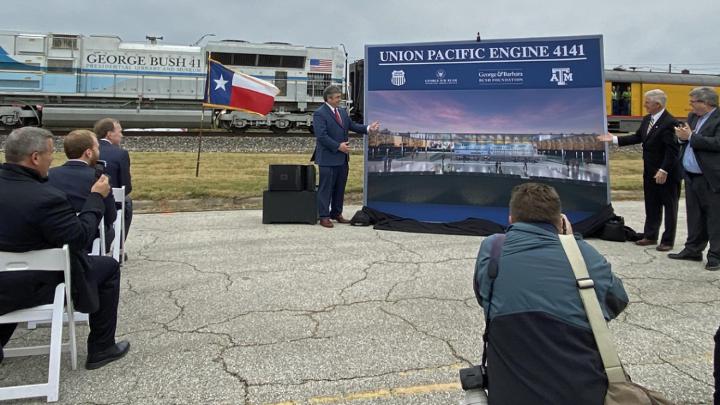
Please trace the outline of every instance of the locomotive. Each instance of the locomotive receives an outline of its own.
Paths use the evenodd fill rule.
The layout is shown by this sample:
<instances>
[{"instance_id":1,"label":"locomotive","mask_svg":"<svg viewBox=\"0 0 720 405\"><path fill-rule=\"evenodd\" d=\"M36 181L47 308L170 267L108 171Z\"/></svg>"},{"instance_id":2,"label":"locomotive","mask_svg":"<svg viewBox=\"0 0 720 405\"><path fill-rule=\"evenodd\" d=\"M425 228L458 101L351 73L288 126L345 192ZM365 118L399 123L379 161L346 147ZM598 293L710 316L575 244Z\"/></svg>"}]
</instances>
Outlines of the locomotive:
<instances>
[{"instance_id":1,"label":"locomotive","mask_svg":"<svg viewBox=\"0 0 720 405\"><path fill-rule=\"evenodd\" d=\"M322 91L329 84L342 86L345 82L345 54L340 47L313 47L274 42L255 43L239 40L208 41L205 46L160 45L155 37L148 37L149 43L125 42L119 36L0 31L0 125L7 127L31 125L60 128L90 127L98 119L109 116L118 119L128 128L198 128L203 121L206 127L212 124L228 130L240 132L252 128L265 128L277 133L284 133L291 129L309 129L312 123L312 112L323 103ZM201 115L208 58L212 58L230 68L273 83L280 89L272 112L264 116L244 112L206 109Z\"/></svg>"}]
</instances>

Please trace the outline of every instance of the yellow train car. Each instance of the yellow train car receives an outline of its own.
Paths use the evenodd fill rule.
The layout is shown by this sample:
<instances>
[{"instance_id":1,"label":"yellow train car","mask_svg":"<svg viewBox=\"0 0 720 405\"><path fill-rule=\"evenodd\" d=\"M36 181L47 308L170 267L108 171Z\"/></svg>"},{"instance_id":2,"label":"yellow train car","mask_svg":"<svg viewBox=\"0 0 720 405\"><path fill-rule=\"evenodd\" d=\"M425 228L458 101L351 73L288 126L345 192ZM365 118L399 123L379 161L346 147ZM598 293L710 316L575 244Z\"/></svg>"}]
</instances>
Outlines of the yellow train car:
<instances>
[{"instance_id":1,"label":"yellow train car","mask_svg":"<svg viewBox=\"0 0 720 405\"><path fill-rule=\"evenodd\" d=\"M689 93L694 87L706 86L713 87L720 93L720 76L708 75L673 73L644 72L605 70L605 94L608 125L608 130L612 132L633 132L637 130L644 115L643 98L644 93L653 89L660 89L668 95L667 110L678 119L685 120L690 111L689 100Z\"/></svg>"}]
</instances>

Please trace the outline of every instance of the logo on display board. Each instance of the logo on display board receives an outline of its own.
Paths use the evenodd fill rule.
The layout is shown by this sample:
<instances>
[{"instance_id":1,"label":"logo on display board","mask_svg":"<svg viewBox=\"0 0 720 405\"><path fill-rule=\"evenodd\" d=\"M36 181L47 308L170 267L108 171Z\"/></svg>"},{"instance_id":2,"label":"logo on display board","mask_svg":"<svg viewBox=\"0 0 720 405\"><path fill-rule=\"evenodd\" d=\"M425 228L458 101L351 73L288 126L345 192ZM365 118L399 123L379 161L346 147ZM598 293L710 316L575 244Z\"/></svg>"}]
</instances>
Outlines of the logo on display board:
<instances>
[{"instance_id":1,"label":"logo on display board","mask_svg":"<svg viewBox=\"0 0 720 405\"><path fill-rule=\"evenodd\" d=\"M405 84L406 82L405 77L405 73L402 69L397 71L392 71L391 83L396 86L401 86Z\"/></svg>"},{"instance_id":2,"label":"logo on display board","mask_svg":"<svg viewBox=\"0 0 720 405\"><path fill-rule=\"evenodd\" d=\"M458 79L449 77L447 71L442 68L438 68L434 73L433 77L424 80L424 85L430 85L434 86L439 85L458 85Z\"/></svg>"},{"instance_id":3,"label":"logo on display board","mask_svg":"<svg viewBox=\"0 0 720 405\"><path fill-rule=\"evenodd\" d=\"M570 68L552 68L552 75L549 82L556 82L558 86L565 86L569 82L573 82L573 75Z\"/></svg>"}]
</instances>

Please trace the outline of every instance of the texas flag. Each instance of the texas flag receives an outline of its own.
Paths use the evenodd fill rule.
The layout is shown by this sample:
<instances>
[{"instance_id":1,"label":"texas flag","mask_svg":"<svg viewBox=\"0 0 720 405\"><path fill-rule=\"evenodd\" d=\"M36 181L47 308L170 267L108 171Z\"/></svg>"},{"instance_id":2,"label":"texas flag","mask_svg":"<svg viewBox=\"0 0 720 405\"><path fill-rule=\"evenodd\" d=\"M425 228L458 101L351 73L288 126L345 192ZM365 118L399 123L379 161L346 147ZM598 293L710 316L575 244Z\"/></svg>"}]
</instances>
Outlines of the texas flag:
<instances>
[{"instance_id":1,"label":"texas flag","mask_svg":"<svg viewBox=\"0 0 720 405\"><path fill-rule=\"evenodd\" d=\"M280 91L277 87L270 83L242 73L231 70L216 61L208 59L209 67L203 106L209 107L238 110L265 115L271 111L274 103L274 98Z\"/></svg>"}]
</instances>

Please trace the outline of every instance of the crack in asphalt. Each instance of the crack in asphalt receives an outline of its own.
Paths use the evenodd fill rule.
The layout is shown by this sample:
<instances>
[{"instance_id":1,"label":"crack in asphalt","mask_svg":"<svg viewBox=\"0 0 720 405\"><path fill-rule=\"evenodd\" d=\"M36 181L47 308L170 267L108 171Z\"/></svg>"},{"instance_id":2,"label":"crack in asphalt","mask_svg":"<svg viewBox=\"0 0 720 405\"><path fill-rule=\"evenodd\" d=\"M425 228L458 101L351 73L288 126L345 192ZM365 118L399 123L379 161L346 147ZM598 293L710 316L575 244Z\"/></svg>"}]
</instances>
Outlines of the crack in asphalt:
<instances>
[{"instance_id":1,"label":"crack in asphalt","mask_svg":"<svg viewBox=\"0 0 720 405\"><path fill-rule=\"evenodd\" d=\"M231 277L227 272L213 271L203 271L196 265L192 263L184 261L168 259L153 259L144 252L148 249L160 239L160 236L154 236L153 240L143 245L138 253L139 259L152 263L162 263L177 264L189 267L192 270L201 274L210 274L219 275L224 278L226 283L225 290L227 293L234 283Z\"/></svg>"},{"instance_id":2,"label":"crack in asphalt","mask_svg":"<svg viewBox=\"0 0 720 405\"><path fill-rule=\"evenodd\" d=\"M659 353L657 357L665 364L668 365L683 375L684 375L696 382L700 383L707 386L713 387L714 385L700 379L685 371L681 369L677 366L664 358L663 358Z\"/></svg>"},{"instance_id":3,"label":"crack in asphalt","mask_svg":"<svg viewBox=\"0 0 720 405\"><path fill-rule=\"evenodd\" d=\"M413 272L413 276L409 279L405 280L399 280L392 285L388 290L385 296L385 301L388 302L390 301L390 297L396 288L402 284L409 284L415 281L419 278L418 273L421 269L421 265L413 262L408 265L412 265L416 268Z\"/></svg>"},{"instance_id":4,"label":"crack in asphalt","mask_svg":"<svg viewBox=\"0 0 720 405\"><path fill-rule=\"evenodd\" d=\"M457 360L471 366L474 364L469 360L460 355L452 344L447 340L441 337L434 335L431 333L423 330L412 322L404 317L398 314L391 312L384 308L377 308L382 312L383 312L392 317L394 317L406 323L417 332L433 339L438 340L442 342L447 346L450 351L452 356Z\"/></svg>"},{"instance_id":5,"label":"crack in asphalt","mask_svg":"<svg viewBox=\"0 0 720 405\"><path fill-rule=\"evenodd\" d=\"M346 291L352 288L356 285L368 279L370 270L376 265L385 263L385 260L380 260L378 261L374 261L370 263L362 269L359 270L364 274L358 279L353 281L349 284L345 286L341 289L339 294L342 298L344 303L346 300L344 296Z\"/></svg>"},{"instance_id":6,"label":"crack in asphalt","mask_svg":"<svg viewBox=\"0 0 720 405\"><path fill-rule=\"evenodd\" d=\"M677 343L680 343L680 341L671 335L659 330L639 324L633 322L626 319L621 323L632 326L648 331L657 333L670 339Z\"/></svg>"},{"instance_id":7,"label":"crack in asphalt","mask_svg":"<svg viewBox=\"0 0 720 405\"><path fill-rule=\"evenodd\" d=\"M382 373L359 375L351 377L326 378L310 379L300 379L298 383L277 383L269 382L254 384L248 384L252 387L291 387L300 386L311 383L324 382L332 383L334 382L351 381L397 375L401 375L405 373L415 372L432 371L455 366L458 363L455 363L429 367L411 368L399 370L394 370Z\"/></svg>"},{"instance_id":8,"label":"crack in asphalt","mask_svg":"<svg viewBox=\"0 0 720 405\"><path fill-rule=\"evenodd\" d=\"M238 373L231 370L224 356L225 352L233 348L235 346L229 346L221 349L217 357L212 360L220 363L224 372L234 378L242 384L244 396L243 397L243 404L250 404L250 399L249 384L248 380Z\"/></svg>"},{"instance_id":9,"label":"crack in asphalt","mask_svg":"<svg viewBox=\"0 0 720 405\"><path fill-rule=\"evenodd\" d=\"M398 247L399 247L402 252L404 252L412 254L417 256L422 257L422 255L408 248L401 242L399 242L384 238L382 233L378 230L374 231L377 238L378 239L384 242L389 243Z\"/></svg>"}]
</instances>

